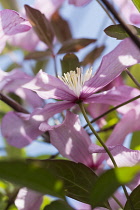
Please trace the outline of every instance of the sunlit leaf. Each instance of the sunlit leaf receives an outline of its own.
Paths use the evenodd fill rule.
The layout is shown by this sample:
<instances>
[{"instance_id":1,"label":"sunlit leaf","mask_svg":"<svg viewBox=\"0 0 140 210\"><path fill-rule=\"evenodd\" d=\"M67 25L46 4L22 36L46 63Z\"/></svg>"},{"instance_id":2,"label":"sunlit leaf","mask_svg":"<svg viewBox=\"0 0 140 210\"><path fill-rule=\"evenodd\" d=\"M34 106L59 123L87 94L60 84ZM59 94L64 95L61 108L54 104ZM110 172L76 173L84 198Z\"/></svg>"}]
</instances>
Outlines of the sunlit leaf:
<instances>
[{"instance_id":1,"label":"sunlit leaf","mask_svg":"<svg viewBox=\"0 0 140 210\"><path fill-rule=\"evenodd\" d=\"M72 70L76 70L77 67L80 67L80 63L78 58L75 54L69 53L65 55L61 61L62 72L62 76L65 72L66 73Z\"/></svg>"},{"instance_id":2,"label":"sunlit leaf","mask_svg":"<svg viewBox=\"0 0 140 210\"><path fill-rule=\"evenodd\" d=\"M17 184L21 186L25 186L34 190L41 192L45 194L49 194L54 196L63 197L62 185L62 181L54 176L51 172L51 171L42 166L41 162L33 161L29 163L22 161L0 161L0 178L4 179L13 183Z\"/></svg>"},{"instance_id":3,"label":"sunlit leaf","mask_svg":"<svg viewBox=\"0 0 140 210\"><path fill-rule=\"evenodd\" d=\"M58 200L51 203L51 204L46 206L44 209L45 210L57 210L55 209L60 210L75 210L73 208L69 206L66 202L61 200Z\"/></svg>"},{"instance_id":4,"label":"sunlit leaf","mask_svg":"<svg viewBox=\"0 0 140 210\"><path fill-rule=\"evenodd\" d=\"M140 1L138 0L132 0L132 1L140 13Z\"/></svg>"},{"instance_id":5,"label":"sunlit leaf","mask_svg":"<svg viewBox=\"0 0 140 210\"><path fill-rule=\"evenodd\" d=\"M16 0L4 1L6 0L1 0L0 2L2 5L4 9L9 9L18 11L16 10L18 10L18 6Z\"/></svg>"},{"instance_id":6,"label":"sunlit leaf","mask_svg":"<svg viewBox=\"0 0 140 210\"><path fill-rule=\"evenodd\" d=\"M129 68L130 73L133 75L133 78L134 76L139 83L140 83L140 64L135 64L137 65L133 65L133 66ZM129 76L125 76L125 83L130 86L138 88L137 87L137 86L132 80Z\"/></svg>"},{"instance_id":7,"label":"sunlit leaf","mask_svg":"<svg viewBox=\"0 0 140 210\"><path fill-rule=\"evenodd\" d=\"M46 44L47 44L50 49L52 49L52 44L54 36L53 30L50 23L47 18L46 18L44 14L43 14L38 10L31 7L27 5L25 5L26 14L30 22L37 34L41 41L42 41Z\"/></svg>"},{"instance_id":8,"label":"sunlit leaf","mask_svg":"<svg viewBox=\"0 0 140 210\"><path fill-rule=\"evenodd\" d=\"M105 48L105 47L103 44L102 46L94 48L92 51L87 54L83 60L82 65L84 66L88 64L93 64L95 60L99 57Z\"/></svg>"},{"instance_id":9,"label":"sunlit leaf","mask_svg":"<svg viewBox=\"0 0 140 210\"><path fill-rule=\"evenodd\" d=\"M51 18L51 22L56 36L58 40L62 43L67 40L71 39L72 37L72 36L68 22L62 18L58 12L57 10L52 16Z\"/></svg>"},{"instance_id":10,"label":"sunlit leaf","mask_svg":"<svg viewBox=\"0 0 140 210\"><path fill-rule=\"evenodd\" d=\"M112 25L106 28L104 31L108 36L115 38L119 40L125 39L126 38L130 36L126 33L126 31L122 28L123 27L119 24L115 25ZM137 34L138 37L140 37L140 28L137 27L132 25L128 25L128 26L133 28Z\"/></svg>"},{"instance_id":11,"label":"sunlit leaf","mask_svg":"<svg viewBox=\"0 0 140 210\"><path fill-rule=\"evenodd\" d=\"M100 206L102 204L116 191L118 187L131 181L133 181L132 180L139 171L140 173L140 164L139 166L127 167L117 168L109 170L102 174L98 179L93 187L90 198L93 206L94 207ZM104 189L106 190L103 190Z\"/></svg>"},{"instance_id":12,"label":"sunlit leaf","mask_svg":"<svg viewBox=\"0 0 140 210\"><path fill-rule=\"evenodd\" d=\"M73 52L77 52L90 44L95 42L97 40L95 39L91 39L82 38L78 39L72 39L64 42L62 46L58 52L58 54L69 53Z\"/></svg>"},{"instance_id":13,"label":"sunlit leaf","mask_svg":"<svg viewBox=\"0 0 140 210\"><path fill-rule=\"evenodd\" d=\"M138 210L140 209L140 184L139 186L135 188L132 192L129 197L132 203L134 208L132 209ZM131 210L132 208L131 209L130 203L128 200L125 205L124 210Z\"/></svg>"},{"instance_id":14,"label":"sunlit leaf","mask_svg":"<svg viewBox=\"0 0 140 210\"><path fill-rule=\"evenodd\" d=\"M139 143L140 135L140 131L137 131L133 133L132 136L130 147L131 149L136 150L140 150L140 141Z\"/></svg>"}]
</instances>

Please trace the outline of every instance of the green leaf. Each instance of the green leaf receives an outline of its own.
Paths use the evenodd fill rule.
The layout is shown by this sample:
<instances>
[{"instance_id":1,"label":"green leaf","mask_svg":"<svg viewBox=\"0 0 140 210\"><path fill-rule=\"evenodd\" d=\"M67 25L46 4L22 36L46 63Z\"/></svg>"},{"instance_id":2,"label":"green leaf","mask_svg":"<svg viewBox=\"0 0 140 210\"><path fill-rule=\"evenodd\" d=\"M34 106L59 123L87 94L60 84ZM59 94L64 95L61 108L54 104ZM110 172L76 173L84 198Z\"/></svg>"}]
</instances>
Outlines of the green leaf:
<instances>
[{"instance_id":1,"label":"green leaf","mask_svg":"<svg viewBox=\"0 0 140 210\"><path fill-rule=\"evenodd\" d=\"M94 48L91 52L87 54L83 60L82 65L84 66L88 64L93 64L95 60L99 57L105 48L105 47L103 44L102 46Z\"/></svg>"},{"instance_id":2,"label":"green leaf","mask_svg":"<svg viewBox=\"0 0 140 210\"><path fill-rule=\"evenodd\" d=\"M135 210L139 210L140 208L140 184L139 186L135 188L132 192L129 197L132 203ZM133 208L130 207L129 200L128 200L125 205L124 210L130 210Z\"/></svg>"},{"instance_id":3,"label":"green leaf","mask_svg":"<svg viewBox=\"0 0 140 210\"><path fill-rule=\"evenodd\" d=\"M80 63L78 58L75 54L69 53L65 55L61 61L62 72L62 76L65 72L66 73L72 70L76 70L77 67L80 67Z\"/></svg>"},{"instance_id":4,"label":"green leaf","mask_svg":"<svg viewBox=\"0 0 140 210\"><path fill-rule=\"evenodd\" d=\"M48 194L59 197L63 197L62 182L62 181L52 174L50 170L46 169L46 167L41 162L37 161L31 161L27 163L28 162L20 161L0 161L0 178L4 179L13 183L17 184L21 186L25 186L34 190L44 193L44 194Z\"/></svg>"},{"instance_id":5,"label":"green leaf","mask_svg":"<svg viewBox=\"0 0 140 210\"><path fill-rule=\"evenodd\" d=\"M53 27L55 34L58 40L62 43L67 40L72 39L72 36L68 22L62 18L58 12L57 10L51 17L51 23Z\"/></svg>"},{"instance_id":6,"label":"green leaf","mask_svg":"<svg viewBox=\"0 0 140 210\"><path fill-rule=\"evenodd\" d=\"M140 1L138 0L132 0L132 1L140 13Z\"/></svg>"},{"instance_id":7,"label":"green leaf","mask_svg":"<svg viewBox=\"0 0 140 210\"><path fill-rule=\"evenodd\" d=\"M27 5L25 5L26 14L30 22L38 36L40 40L44 42L51 50L52 48L52 44L54 36L53 30L51 25L47 18L46 18L44 14L43 14L38 10L31 7Z\"/></svg>"},{"instance_id":8,"label":"green leaf","mask_svg":"<svg viewBox=\"0 0 140 210\"><path fill-rule=\"evenodd\" d=\"M55 209L60 210L75 210L73 208L68 205L65 201L59 200L57 200L51 203L51 204L46 206L44 209L45 210L57 210Z\"/></svg>"},{"instance_id":9,"label":"green leaf","mask_svg":"<svg viewBox=\"0 0 140 210\"><path fill-rule=\"evenodd\" d=\"M112 25L106 28L104 31L108 36L115 38L119 40L125 39L126 38L130 36L126 33L126 31L122 28L121 24L116 24L118 25ZM135 28L135 30L137 34L139 38L140 36L140 28L135 27L137 26L130 25L128 24L129 27L133 27L133 31Z\"/></svg>"},{"instance_id":10,"label":"green leaf","mask_svg":"<svg viewBox=\"0 0 140 210\"><path fill-rule=\"evenodd\" d=\"M16 10L17 11L18 10L18 6L16 0L4 1L6 0L1 0L0 3L1 3L3 8L6 9Z\"/></svg>"},{"instance_id":11,"label":"green leaf","mask_svg":"<svg viewBox=\"0 0 140 210\"><path fill-rule=\"evenodd\" d=\"M131 73L136 79L140 84L140 64L135 64L137 65L133 65L133 66L129 68L129 70ZM128 75L125 79L125 84L126 84L130 86L138 88L137 87L137 86Z\"/></svg>"},{"instance_id":12,"label":"green leaf","mask_svg":"<svg viewBox=\"0 0 140 210\"><path fill-rule=\"evenodd\" d=\"M91 202L93 207L101 206L117 189L118 187L131 181L140 170L140 165L136 165L138 166L128 167L126 167L111 169L101 175L96 182L92 189L90 197L91 198ZM106 190L103 190L104 189Z\"/></svg>"},{"instance_id":13,"label":"green leaf","mask_svg":"<svg viewBox=\"0 0 140 210\"><path fill-rule=\"evenodd\" d=\"M97 175L89 168L81 163L76 163L71 161L65 160L48 160L43 162L45 163L45 164L48 169L64 182L65 195L80 201L86 203L90 203L89 196L91 189L97 179Z\"/></svg>"},{"instance_id":14,"label":"green leaf","mask_svg":"<svg viewBox=\"0 0 140 210\"><path fill-rule=\"evenodd\" d=\"M137 131L133 133L131 141L130 148L134 150L140 150L140 145L139 141L140 137L140 131Z\"/></svg>"},{"instance_id":15,"label":"green leaf","mask_svg":"<svg viewBox=\"0 0 140 210\"><path fill-rule=\"evenodd\" d=\"M69 53L73 52L77 52L90 44L95 42L97 40L95 39L91 39L82 38L78 39L72 39L64 42L62 46L58 52L58 54Z\"/></svg>"}]
</instances>

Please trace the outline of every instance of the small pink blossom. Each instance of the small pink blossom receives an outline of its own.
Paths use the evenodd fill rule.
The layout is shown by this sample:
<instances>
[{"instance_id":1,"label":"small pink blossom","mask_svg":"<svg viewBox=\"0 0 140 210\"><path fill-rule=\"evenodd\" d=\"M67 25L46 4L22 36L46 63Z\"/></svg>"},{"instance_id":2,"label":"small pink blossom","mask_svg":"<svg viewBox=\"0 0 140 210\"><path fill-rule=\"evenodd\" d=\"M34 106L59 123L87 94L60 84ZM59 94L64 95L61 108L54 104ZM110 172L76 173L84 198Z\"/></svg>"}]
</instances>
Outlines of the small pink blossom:
<instances>
[{"instance_id":1,"label":"small pink blossom","mask_svg":"<svg viewBox=\"0 0 140 210\"><path fill-rule=\"evenodd\" d=\"M31 27L28 21L20 16L17 12L12 10L6 9L1 11L0 12L0 53L4 49L6 42L10 37L16 34L21 33L27 31L29 31Z\"/></svg>"},{"instance_id":2,"label":"small pink blossom","mask_svg":"<svg viewBox=\"0 0 140 210\"><path fill-rule=\"evenodd\" d=\"M76 6L83 6L87 4L93 0L69 0L69 4L72 4Z\"/></svg>"}]
</instances>

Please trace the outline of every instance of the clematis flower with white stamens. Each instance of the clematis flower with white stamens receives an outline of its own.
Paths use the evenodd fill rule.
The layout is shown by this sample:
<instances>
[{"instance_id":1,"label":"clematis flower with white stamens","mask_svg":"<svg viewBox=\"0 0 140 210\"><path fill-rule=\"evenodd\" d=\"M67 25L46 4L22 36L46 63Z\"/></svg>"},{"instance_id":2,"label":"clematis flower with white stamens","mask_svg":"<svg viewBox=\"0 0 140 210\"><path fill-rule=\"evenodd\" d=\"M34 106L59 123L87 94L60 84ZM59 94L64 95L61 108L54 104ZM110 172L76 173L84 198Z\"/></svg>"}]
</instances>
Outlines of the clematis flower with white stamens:
<instances>
[{"instance_id":1,"label":"clematis flower with white stamens","mask_svg":"<svg viewBox=\"0 0 140 210\"><path fill-rule=\"evenodd\" d=\"M85 103L96 103L113 104L115 105L121 103L130 99L133 97L131 93L134 89L125 85L121 86L115 87L109 90L98 93L96 92L100 90L121 74L121 73L125 68L134 64L140 62L140 52L130 39L125 39L111 52L103 57L101 64L94 76L91 75L92 69L89 69L84 75L81 69L77 69L76 72L72 71L66 74L60 79L41 71L35 76L36 77L22 86L36 92L41 98L46 99L51 99L49 98L60 100L55 103L48 103L43 109L35 110L28 118L24 119L23 115L15 114L17 124L19 128L23 127L22 128L23 133L20 128L13 132L12 122L11 113L6 115L2 121L2 133L4 137L8 140L9 144L20 148L31 143L40 133L48 130L52 130L54 128L48 124L48 119L64 110L69 109L75 105L80 102ZM8 135L4 132L8 129ZM131 59L125 59L129 57L128 56L133 58ZM120 61L119 57L120 55L122 59ZM18 139L18 142L13 140ZM31 132L35 130L38 132Z\"/></svg>"},{"instance_id":2,"label":"clematis flower with white stamens","mask_svg":"<svg viewBox=\"0 0 140 210\"><path fill-rule=\"evenodd\" d=\"M130 93L127 86L123 86L123 91L116 90L115 88L104 92L96 93L98 91L108 84L118 76L120 75L123 70L127 67L135 64L140 62L140 53L136 46L132 42L128 37L120 43L115 49L108 54L103 57L101 64L94 76L92 76L92 69L87 70L85 74L83 74L81 69L77 68L76 71L71 71L65 74L64 76L57 78L46 73L41 70L40 71L33 80L23 86L36 92L40 97L44 99L48 99L52 98L55 99L63 101L58 101L51 106L47 104L44 109L44 112L48 113L50 118L50 111L54 110L55 113L58 113L63 110L71 107L80 102L86 103L103 102L110 104L110 100L114 100L117 102L121 103L131 98ZM47 125L48 117L45 113L45 122L40 127L41 130L44 131L48 129L48 123ZM46 122L46 128L44 127ZM59 106L61 102L61 107Z\"/></svg>"}]
</instances>

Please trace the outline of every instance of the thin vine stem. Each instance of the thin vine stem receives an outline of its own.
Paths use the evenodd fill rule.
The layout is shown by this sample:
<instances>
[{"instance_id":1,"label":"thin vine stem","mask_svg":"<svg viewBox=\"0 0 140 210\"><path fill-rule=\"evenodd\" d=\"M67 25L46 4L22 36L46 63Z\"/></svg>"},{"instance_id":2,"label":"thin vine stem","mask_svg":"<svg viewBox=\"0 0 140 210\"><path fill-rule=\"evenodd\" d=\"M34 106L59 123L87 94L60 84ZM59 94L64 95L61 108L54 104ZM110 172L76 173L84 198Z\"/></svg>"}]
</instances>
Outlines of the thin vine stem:
<instances>
[{"instance_id":1,"label":"thin vine stem","mask_svg":"<svg viewBox=\"0 0 140 210\"><path fill-rule=\"evenodd\" d=\"M115 26L116 24L116 23L114 19L112 17L108 11L100 1L101 0L96 0L98 3L102 8L108 16L113 23Z\"/></svg>"},{"instance_id":2,"label":"thin vine stem","mask_svg":"<svg viewBox=\"0 0 140 210\"><path fill-rule=\"evenodd\" d=\"M114 168L117 168L117 164L108 148L101 139L97 132L95 131L92 125L87 116L83 103L79 103L79 106L84 117L89 127L100 143L103 147L110 158L114 166ZM124 191L124 193L127 199L130 203L131 209L134 210L133 205L130 199L129 200L129 196L125 186L123 184L122 187Z\"/></svg>"},{"instance_id":3,"label":"thin vine stem","mask_svg":"<svg viewBox=\"0 0 140 210\"><path fill-rule=\"evenodd\" d=\"M112 197L116 202L123 210L124 207L123 206L117 198L113 195L112 196Z\"/></svg>"},{"instance_id":4,"label":"thin vine stem","mask_svg":"<svg viewBox=\"0 0 140 210\"><path fill-rule=\"evenodd\" d=\"M101 118L105 116L113 111L114 111L119 108L139 98L140 98L140 95L137 96L123 103L116 106L105 112L96 118L89 122L92 123L93 123ZM87 123L83 128L85 128L89 125Z\"/></svg>"},{"instance_id":5,"label":"thin vine stem","mask_svg":"<svg viewBox=\"0 0 140 210\"><path fill-rule=\"evenodd\" d=\"M140 90L140 84L136 79L130 72L126 67L125 71L132 80L136 85Z\"/></svg>"},{"instance_id":6,"label":"thin vine stem","mask_svg":"<svg viewBox=\"0 0 140 210\"><path fill-rule=\"evenodd\" d=\"M117 165L111 153L108 148L101 139L99 135L97 134L88 118L86 113L85 110L83 103L79 103L79 106L84 117L87 123L91 130L98 140L105 150L106 152L109 156L115 168L116 166L117 168Z\"/></svg>"}]
</instances>

